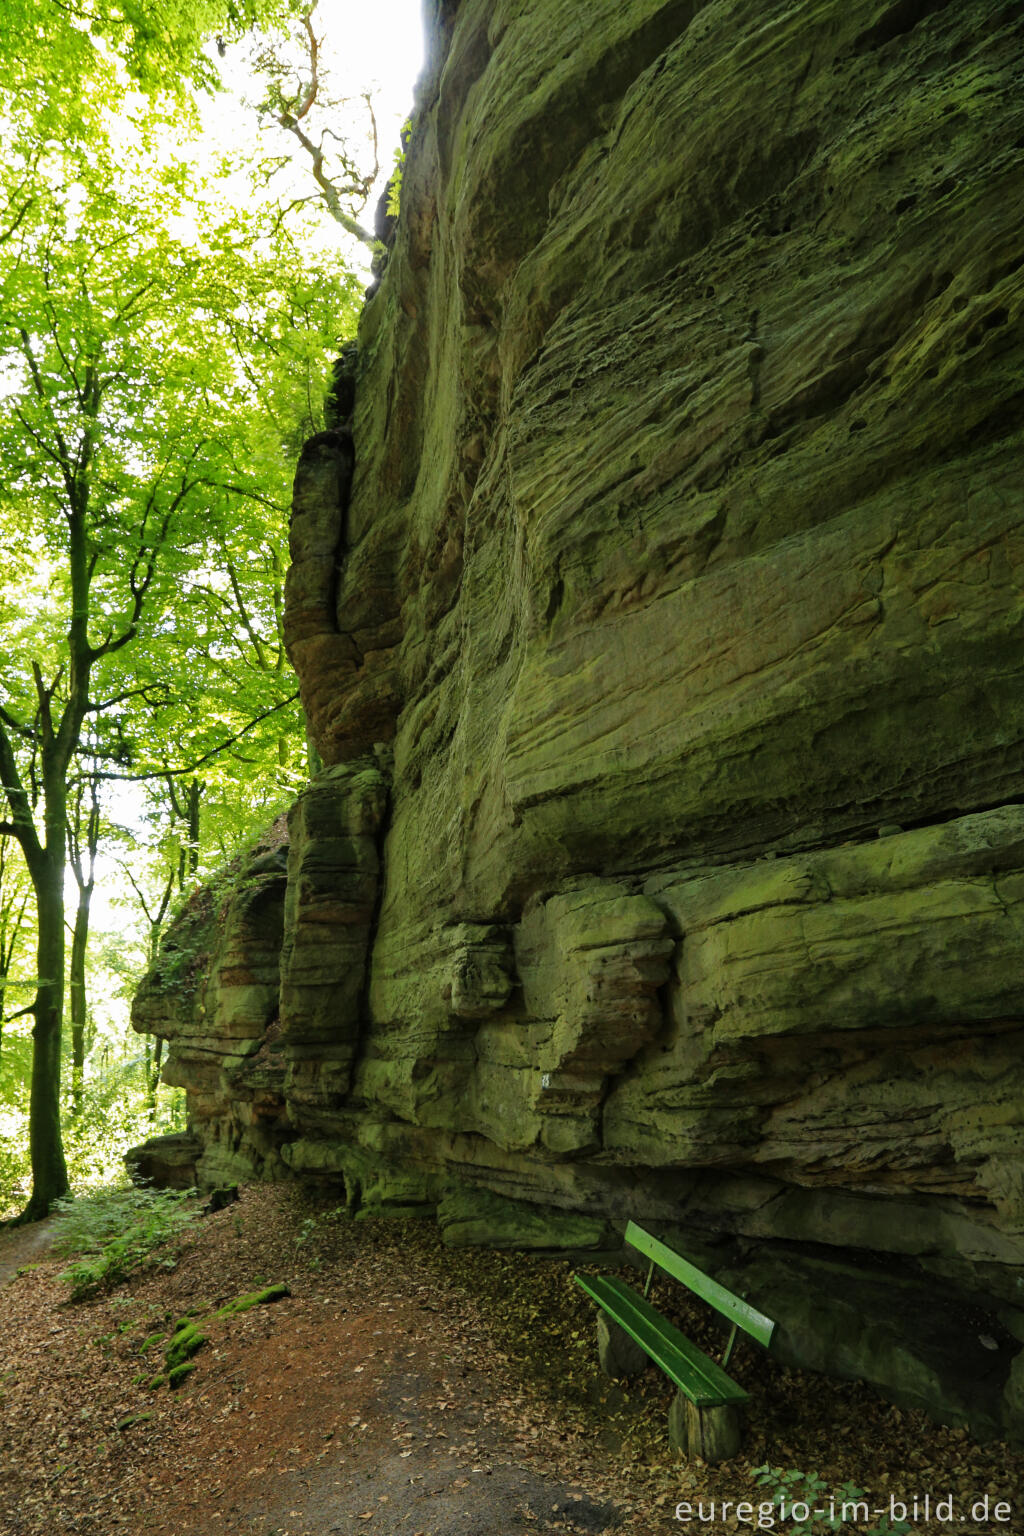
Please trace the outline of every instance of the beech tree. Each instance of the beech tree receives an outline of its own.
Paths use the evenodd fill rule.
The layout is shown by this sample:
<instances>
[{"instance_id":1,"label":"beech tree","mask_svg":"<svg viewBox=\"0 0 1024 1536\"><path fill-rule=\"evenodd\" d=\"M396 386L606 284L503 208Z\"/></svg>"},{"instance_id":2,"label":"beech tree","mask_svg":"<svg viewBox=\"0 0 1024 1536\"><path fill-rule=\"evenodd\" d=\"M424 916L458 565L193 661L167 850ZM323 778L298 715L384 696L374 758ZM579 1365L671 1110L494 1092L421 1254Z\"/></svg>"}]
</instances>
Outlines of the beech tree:
<instances>
[{"instance_id":1,"label":"beech tree","mask_svg":"<svg viewBox=\"0 0 1024 1536\"><path fill-rule=\"evenodd\" d=\"M259 551L283 538L285 444L247 448L267 418L246 374L318 349L321 381L327 361L326 313L334 336L351 302L349 279L341 272L294 276L287 267L296 255L282 233L237 215L216 217L189 197L189 170L141 141L133 153L94 144L8 160L7 184L22 200L8 220L0 274L0 366L5 387L0 416L0 474L10 558L0 599L6 621L0 648L0 780L7 806L0 833L18 841L32 883L37 936L30 1130L33 1189L25 1217L40 1217L69 1186L61 1139L59 1087L66 956L64 882L69 826L86 829L72 795L81 778L143 777L166 768L173 739L177 773L188 750L213 758L241 715L274 715L295 690L257 627L266 617L274 630L278 552L268 562ZM238 672L214 684L212 675L233 647L232 637L209 641L202 591L217 593L233 609L244 645L261 659L240 689ZM221 558L240 528L259 557ZM190 714L195 728L182 739L182 714ZM314 340L308 334L310 309L320 324ZM86 732L91 763L79 763ZM163 746L152 752L153 732L163 732ZM82 890L91 887L85 859ZM286 334L300 337L289 353Z\"/></svg>"},{"instance_id":2,"label":"beech tree","mask_svg":"<svg viewBox=\"0 0 1024 1536\"><path fill-rule=\"evenodd\" d=\"M175 849L175 886L200 875L203 846L227 847L247 814L256 814L301 774L302 718L279 634L288 498L295 455L302 438L317 430L329 360L353 324L359 285L317 239L299 250L304 207L218 210L212 186L230 171L177 150L197 121L194 92L216 88L221 59L241 37L278 28L291 19L304 42L294 87L274 76L267 98L280 123L290 115L320 156L313 170L331 217L366 200L367 175L339 176L329 131L313 121L328 101L306 0L6 0L0 78L6 149L0 168L0 506L6 545L0 580L0 844L24 870L32 899L0 914L0 988L13 943L19 947L18 984L34 987L32 1043L30 1130L33 1189L24 1218L41 1216L68 1185L59 1116L64 996L70 984L73 1102L81 1102L87 1044L87 953L90 905L116 819L116 780L142 781ZM162 922L171 894L146 886L150 922ZM24 1037L17 1033L6 1080L23 1072ZM79 891L71 923L64 900L69 865ZM34 938L35 966L20 957ZM128 861L141 878L140 851Z\"/></svg>"},{"instance_id":3,"label":"beech tree","mask_svg":"<svg viewBox=\"0 0 1024 1536\"><path fill-rule=\"evenodd\" d=\"M91 194L80 180L61 197L52 186L40 189L37 212L16 231L17 257L6 273L0 304L0 344L6 376L20 381L8 396L1 448L9 508L27 557L34 555L47 586L42 626L21 629L19 651L4 655L0 699L0 772L10 814L0 830L18 841L33 885L37 928L37 987L34 1006L30 1136L34 1185L26 1216L40 1216L69 1188L60 1132L59 1083L65 964L64 876L67 840L69 777L87 720L114 708L134 691L122 678L115 660L137 639L147 606L158 597L160 557L191 513L203 478L205 441L185 374L155 368L155 348L174 347L176 328L162 275L175 258L166 241L145 247L139 237L147 209ZM135 412L144 397L154 441L144 442ZM188 267L178 259L179 279L187 281Z\"/></svg>"}]
</instances>

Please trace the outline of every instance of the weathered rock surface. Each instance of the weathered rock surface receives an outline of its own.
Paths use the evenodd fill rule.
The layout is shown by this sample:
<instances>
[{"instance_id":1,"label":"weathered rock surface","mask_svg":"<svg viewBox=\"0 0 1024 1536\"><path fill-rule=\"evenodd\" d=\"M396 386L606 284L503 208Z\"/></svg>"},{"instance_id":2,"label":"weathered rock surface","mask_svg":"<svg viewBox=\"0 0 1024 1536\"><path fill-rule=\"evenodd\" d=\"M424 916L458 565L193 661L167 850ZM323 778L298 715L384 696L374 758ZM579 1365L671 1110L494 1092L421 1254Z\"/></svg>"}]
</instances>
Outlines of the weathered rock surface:
<instances>
[{"instance_id":1,"label":"weathered rock surface","mask_svg":"<svg viewBox=\"0 0 1024 1536\"><path fill-rule=\"evenodd\" d=\"M893 1395L987 1431L1024 1432L1024 656L1024 332L1024 99L1018 91L1024 12L989 0L852 0L846 5L729 0L450 0L434 7L434 60L422 85L387 272L363 315L355 400L346 385L298 470L288 600L289 643L324 770L295 811L289 869L264 896L283 945L280 996L273 999L271 922L233 905L188 1024L151 982L137 1020L172 1039L171 1074L188 1083L209 1170L279 1169L343 1185L352 1210L436 1211L454 1239L601 1245L629 1215L648 1220L778 1319L786 1357L876 1381ZM273 1132L259 1142L242 1080L279 1003Z\"/></svg>"},{"instance_id":2,"label":"weathered rock surface","mask_svg":"<svg viewBox=\"0 0 1024 1536\"><path fill-rule=\"evenodd\" d=\"M197 1184L197 1165L204 1150L203 1140L196 1134L177 1132L149 1138L145 1143L127 1151L124 1160L132 1179L139 1184L158 1188L185 1189Z\"/></svg>"},{"instance_id":3,"label":"weathered rock surface","mask_svg":"<svg viewBox=\"0 0 1024 1536\"><path fill-rule=\"evenodd\" d=\"M280 975L287 852L285 827L278 821L266 839L218 885L200 890L168 933L157 960L133 1000L132 1023L137 1030L161 1035L170 1045L162 1076L168 1084L187 1087L190 1129L201 1145L200 1156L191 1156L197 1181L211 1187L249 1176L257 1168L269 1176L286 1173L278 1152L284 1133L284 1063L278 1047ZM151 1149L159 1150L159 1140L129 1153L136 1164L152 1163Z\"/></svg>"}]
</instances>

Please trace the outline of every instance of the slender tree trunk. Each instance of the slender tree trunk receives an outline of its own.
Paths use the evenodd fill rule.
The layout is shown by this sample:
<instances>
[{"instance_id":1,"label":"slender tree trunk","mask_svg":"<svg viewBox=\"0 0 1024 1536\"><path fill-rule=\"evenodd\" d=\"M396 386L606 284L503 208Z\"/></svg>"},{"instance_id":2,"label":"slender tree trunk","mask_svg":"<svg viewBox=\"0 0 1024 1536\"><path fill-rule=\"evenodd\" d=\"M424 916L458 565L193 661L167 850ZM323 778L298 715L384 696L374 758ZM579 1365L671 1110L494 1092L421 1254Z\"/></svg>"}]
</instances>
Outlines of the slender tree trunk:
<instances>
[{"instance_id":1,"label":"slender tree trunk","mask_svg":"<svg viewBox=\"0 0 1024 1536\"><path fill-rule=\"evenodd\" d=\"M0 1050L2 1052L4 1019L8 978L28 902L28 895L21 895L20 900L17 891L11 897L6 888L6 877L9 871L10 862L7 834L0 834Z\"/></svg>"},{"instance_id":2,"label":"slender tree trunk","mask_svg":"<svg viewBox=\"0 0 1024 1536\"><path fill-rule=\"evenodd\" d=\"M19 1220L32 1221L45 1217L54 1201L70 1192L62 1141L60 1118L60 1077L65 953L64 904L64 840L62 834L54 849L47 851L32 872L38 908L38 982L34 1008L33 1065L30 1102L30 1149L33 1183L31 1199Z\"/></svg>"},{"instance_id":3,"label":"slender tree trunk","mask_svg":"<svg viewBox=\"0 0 1024 1536\"><path fill-rule=\"evenodd\" d=\"M180 847L178 859L178 885L181 892L186 890L189 877L194 877L198 870L199 862L199 846L201 815L201 801L203 786L200 780L194 777L179 800L173 778L168 778L168 784L173 817L185 822L185 835Z\"/></svg>"},{"instance_id":4,"label":"slender tree trunk","mask_svg":"<svg viewBox=\"0 0 1024 1536\"><path fill-rule=\"evenodd\" d=\"M157 1036L151 1046L147 1037L146 1052L148 1118L152 1124L156 1121L157 1113L157 1091L160 1075L163 1041L162 1037Z\"/></svg>"},{"instance_id":5,"label":"slender tree trunk","mask_svg":"<svg viewBox=\"0 0 1024 1536\"><path fill-rule=\"evenodd\" d=\"M78 894L72 938L69 975L72 1058L72 1114L77 1115L81 1112L84 1087L84 1065L87 1047L88 1000L86 986L86 964L92 895L95 887L95 873L100 834L100 809L97 773L98 764L94 755L91 775L87 783L78 785L71 798L71 814L67 821L67 845L69 862L75 878Z\"/></svg>"},{"instance_id":6,"label":"slender tree trunk","mask_svg":"<svg viewBox=\"0 0 1024 1536\"><path fill-rule=\"evenodd\" d=\"M80 885L71 946L69 977L72 1057L72 1113L77 1116L81 1111L82 1104L88 1009L86 981L86 959L90 918L90 906L94 885L91 880Z\"/></svg>"},{"instance_id":7,"label":"slender tree trunk","mask_svg":"<svg viewBox=\"0 0 1024 1536\"><path fill-rule=\"evenodd\" d=\"M198 779L193 778L188 789L187 811L188 815L189 863L189 873L193 876L197 873L199 862L200 814L202 786Z\"/></svg>"}]
</instances>

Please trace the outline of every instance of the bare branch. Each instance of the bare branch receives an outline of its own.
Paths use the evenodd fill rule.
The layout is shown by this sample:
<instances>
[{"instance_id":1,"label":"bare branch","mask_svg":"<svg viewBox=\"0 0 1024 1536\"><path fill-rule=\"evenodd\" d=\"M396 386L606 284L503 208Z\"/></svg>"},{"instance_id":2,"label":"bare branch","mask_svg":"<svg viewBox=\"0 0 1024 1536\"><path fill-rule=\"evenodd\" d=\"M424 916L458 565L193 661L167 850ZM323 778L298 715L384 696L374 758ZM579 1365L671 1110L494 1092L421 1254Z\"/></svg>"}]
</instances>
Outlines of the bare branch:
<instances>
[{"instance_id":1,"label":"bare branch","mask_svg":"<svg viewBox=\"0 0 1024 1536\"><path fill-rule=\"evenodd\" d=\"M373 234L343 207L339 191L325 169L323 143L315 144L301 125L317 100L320 85L319 72L319 43L312 25L312 15L316 8L315 0L301 17L306 36L309 71L308 82L294 101L287 102L279 95L276 122L297 140L311 160L313 177L321 191L323 199L332 217L353 236L372 249L375 243ZM364 202L373 178L366 184L361 178L358 187L345 189L351 193L361 190ZM373 118L374 156L376 161L376 124Z\"/></svg>"}]
</instances>

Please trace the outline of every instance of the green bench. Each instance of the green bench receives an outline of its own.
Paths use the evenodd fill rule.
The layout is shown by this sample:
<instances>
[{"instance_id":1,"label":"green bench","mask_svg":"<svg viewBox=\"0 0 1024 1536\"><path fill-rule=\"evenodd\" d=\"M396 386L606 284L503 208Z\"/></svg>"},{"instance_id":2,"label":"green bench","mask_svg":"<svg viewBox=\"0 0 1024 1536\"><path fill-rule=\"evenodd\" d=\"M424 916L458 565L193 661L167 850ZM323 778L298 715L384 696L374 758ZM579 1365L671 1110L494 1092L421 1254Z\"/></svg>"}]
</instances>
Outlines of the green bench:
<instances>
[{"instance_id":1,"label":"green bench","mask_svg":"<svg viewBox=\"0 0 1024 1536\"><path fill-rule=\"evenodd\" d=\"M651 1359L679 1389L669 1412L670 1441L690 1457L698 1456L710 1464L737 1454L742 1436L742 1408L749 1394L725 1373L740 1328L767 1349L776 1323L631 1221L625 1231L625 1242L651 1261L643 1295L616 1277L574 1277L583 1290L599 1305L598 1342L602 1368L612 1377L637 1375ZM732 1324L721 1363L714 1362L661 1315L647 1299L656 1266L701 1297Z\"/></svg>"}]
</instances>

